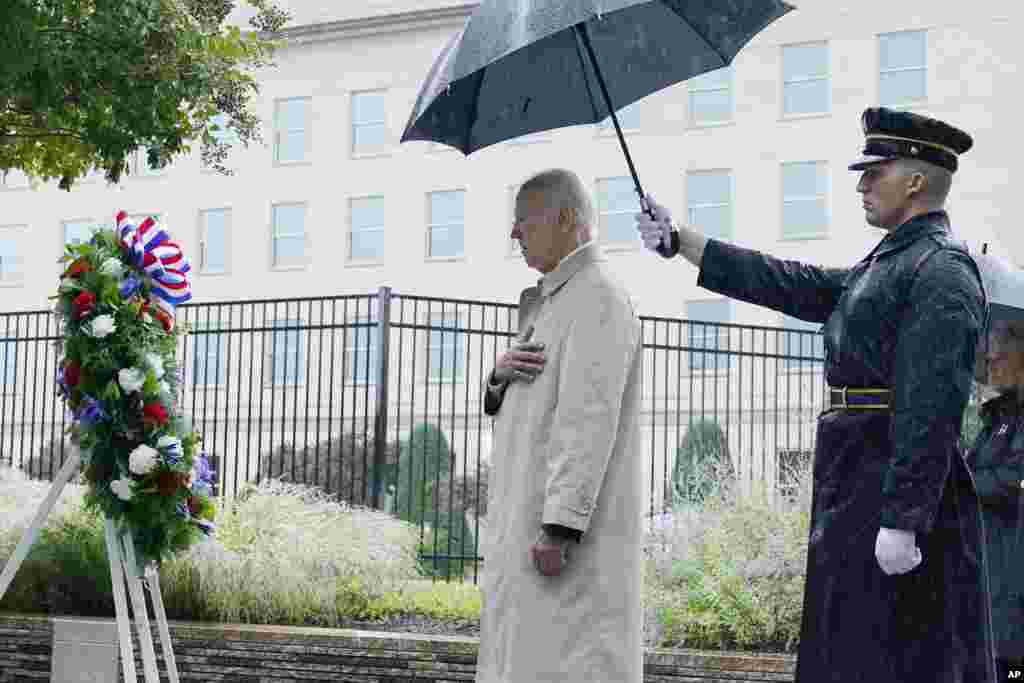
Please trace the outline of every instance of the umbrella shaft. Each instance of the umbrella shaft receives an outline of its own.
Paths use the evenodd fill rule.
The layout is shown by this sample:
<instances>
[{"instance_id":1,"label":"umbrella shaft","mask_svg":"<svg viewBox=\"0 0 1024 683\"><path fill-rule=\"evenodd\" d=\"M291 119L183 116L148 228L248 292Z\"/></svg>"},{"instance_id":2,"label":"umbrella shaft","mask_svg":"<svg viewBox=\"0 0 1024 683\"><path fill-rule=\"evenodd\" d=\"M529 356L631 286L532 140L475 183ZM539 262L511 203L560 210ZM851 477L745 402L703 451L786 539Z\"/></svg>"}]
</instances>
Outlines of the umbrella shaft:
<instances>
[{"instance_id":1,"label":"umbrella shaft","mask_svg":"<svg viewBox=\"0 0 1024 683\"><path fill-rule=\"evenodd\" d=\"M641 206L645 211L650 212L646 205L645 196L636 170L621 129L609 92L592 46L585 22L574 25L574 28L589 56L592 65L601 91L606 104L635 185L636 191L640 199Z\"/></svg>"}]
</instances>

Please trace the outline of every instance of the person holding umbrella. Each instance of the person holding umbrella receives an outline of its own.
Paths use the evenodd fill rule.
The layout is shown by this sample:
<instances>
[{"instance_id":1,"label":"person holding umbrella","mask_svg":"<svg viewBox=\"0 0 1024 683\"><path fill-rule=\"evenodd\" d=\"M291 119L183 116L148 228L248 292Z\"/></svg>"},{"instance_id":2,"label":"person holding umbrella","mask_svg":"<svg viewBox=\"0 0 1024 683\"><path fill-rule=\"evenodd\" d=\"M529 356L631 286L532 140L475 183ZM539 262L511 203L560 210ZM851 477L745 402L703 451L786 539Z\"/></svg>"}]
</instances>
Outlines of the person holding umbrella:
<instances>
[{"instance_id":1,"label":"person holding umbrella","mask_svg":"<svg viewBox=\"0 0 1024 683\"><path fill-rule=\"evenodd\" d=\"M986 535L986 550L992 595L993 623L999 681L1013 680L1011 672L1024 681L1024 525L1024 369L1024 272L1012 268L990 255L982 254L977 258L991 302L989 331L979 349L977 380L979 387L993 394L981 406L982 429L967 453L967 462L973 473L982 506Z\"/></svg>"},{"instance_id":2,"label":"person holding umbrella","mask_svg":"<svg viewBox=\"0 0 1024 683\"><path fill-rule=\"evenodd\" d=\"M645 246L670 257L679 254L700 268L698 286L824 326L829 404L818 420L813 472L812 509L796 683L885 681L891 683L991 683L995 674L991 613L980 503L958 442L975 366L975 350L985 322L986 300L977 265L965 246L954 240L944 206L960 156L974 144L970 135L944 122L907 112L871 107L863 113L864 157L849 167L862 172L858 187L868 224L888 233L864 259L847 269L832 269L781 259L711 239L687 227L674 228L669 212L648 196L651 213L637 215L637 227Z\"/></svg>"}]
</instances>

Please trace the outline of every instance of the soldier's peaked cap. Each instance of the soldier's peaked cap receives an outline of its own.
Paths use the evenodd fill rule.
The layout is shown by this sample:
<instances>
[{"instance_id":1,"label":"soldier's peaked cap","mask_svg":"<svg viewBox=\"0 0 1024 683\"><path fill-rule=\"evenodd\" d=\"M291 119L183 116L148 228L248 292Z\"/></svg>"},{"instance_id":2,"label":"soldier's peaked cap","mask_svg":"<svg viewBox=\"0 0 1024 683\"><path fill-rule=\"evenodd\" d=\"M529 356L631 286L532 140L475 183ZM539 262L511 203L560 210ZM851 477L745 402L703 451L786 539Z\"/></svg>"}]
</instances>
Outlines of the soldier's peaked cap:
<instances>
[{"instance_id":1,"label":"soldier's peaked cap","mask_svg":"<svg viewBox=\"0 0 1024 683\"><path fill-rule=\"evenodd\" d=\"M862 152L863 157L850 165L850 170L862 170L874 164L893 159L902 158L920 159L954 172L958 169L958 157L972 148L973 140L969 134L942 121L910 112L893 110L883 107L867 108L862 115L862 124L865 136L865 145Z\"/></svg>"}]
</instances>

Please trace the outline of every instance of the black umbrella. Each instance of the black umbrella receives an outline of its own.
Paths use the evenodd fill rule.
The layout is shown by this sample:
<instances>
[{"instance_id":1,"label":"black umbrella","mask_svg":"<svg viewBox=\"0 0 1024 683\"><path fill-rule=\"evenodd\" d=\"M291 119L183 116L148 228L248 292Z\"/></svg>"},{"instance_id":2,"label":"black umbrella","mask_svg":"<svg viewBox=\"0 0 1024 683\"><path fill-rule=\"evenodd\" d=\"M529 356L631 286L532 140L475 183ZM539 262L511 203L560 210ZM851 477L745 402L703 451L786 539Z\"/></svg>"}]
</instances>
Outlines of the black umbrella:
<instances>
[{"instance_id":1,"label":"black umbrella","mask_svg":"<svg viewBox=\"0 0 1024 683\"><path fill-rule=\"evenodd\" d=\"M669 85L729 65L740 49L766 26L794 8L780 0L485 0L434 62L400 141L432 140L458 149L467 155L493 144L531 133L580 124L597 123L611 117L643 207L644 195L615 111Z\"/></svg>"}]
</instances>

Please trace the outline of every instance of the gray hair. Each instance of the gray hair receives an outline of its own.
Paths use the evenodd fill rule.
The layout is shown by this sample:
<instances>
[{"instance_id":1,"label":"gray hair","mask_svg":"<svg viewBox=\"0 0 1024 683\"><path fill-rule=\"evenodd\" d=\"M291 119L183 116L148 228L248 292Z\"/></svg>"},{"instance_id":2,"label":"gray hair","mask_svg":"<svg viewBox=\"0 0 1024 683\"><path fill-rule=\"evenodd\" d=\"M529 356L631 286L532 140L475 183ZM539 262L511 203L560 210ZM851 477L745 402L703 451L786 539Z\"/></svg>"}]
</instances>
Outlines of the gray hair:
<instances>
[{"instance_id":1,"label":"gray hair","mask_svg":"<svg viewBox=\"0 0 1024 683\"><path fill-rule=\"evenodd\" d=\"M576 227L577 237L580 244L590 241L594 237L595 217L594 207L589 193L581 180L574 172L564 169L550 169L534 175L520 185L518 196L535 193L543 197L548 207L554 209L569 209L574 211L576 218Z\"/></svg>"},{"instance_id":2,"label":"gray hair","mask_svg":"<svg viewBox=\"0 0 1024 683\"><path fill-rule=\"evenodd\" d=\"M901 158L896 161L897 166L908 176L917 173L925 176L925 185L922 195L922 199L931 206L938 208L944 206L950 192L952 184L953 175L949 170L919 159Z\"/></svg>"}]
</instances>

